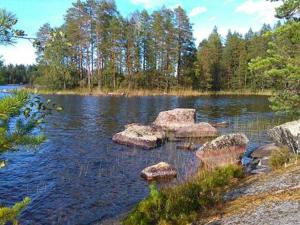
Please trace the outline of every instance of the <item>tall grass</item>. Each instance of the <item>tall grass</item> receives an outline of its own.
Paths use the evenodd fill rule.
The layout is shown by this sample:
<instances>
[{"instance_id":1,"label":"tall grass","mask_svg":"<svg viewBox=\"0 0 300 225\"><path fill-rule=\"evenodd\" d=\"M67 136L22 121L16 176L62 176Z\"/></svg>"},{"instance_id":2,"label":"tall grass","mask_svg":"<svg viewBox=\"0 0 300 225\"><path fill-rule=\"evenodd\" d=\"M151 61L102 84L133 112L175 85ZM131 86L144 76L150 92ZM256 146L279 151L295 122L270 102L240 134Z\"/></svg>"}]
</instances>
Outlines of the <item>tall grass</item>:
<instances>
[{"instance_id":1,"label":"tall grass","mask_svg":"<svg viewBox=\"0 0 300 225\"><path fill-rule=\"evenodd\" d=\"M279 149L272 152L272 153L269 160L270 165L273 170L281 169L282 167L287 166L290 164L297 164L298 162L298 155L293 153L286 147L283 147Z\"/></svg>"},{"instance_id":2,"label":"tall grass","mask_svg":"<svg viewBox=\"0 0 300 225\"><path fill-rule=\"evenodd\" d=\"M154 224L165 225L182 225L189 224L196 220L197 216L202 212L221 203L222 201L222 195L227 188L232 185L238 183L236 182L244 176L242 168L238 166L230 165L230 166L219 168L209 171L208 170L199 172L197 176L188 181L173 187L164 188L159 191L153 183L150 187L150 193L148 197L140 202L135 208L127 217L123 222L123 225L150 225Z\"/></svg>"},{"instance_id":3,"label":"tall grass","mask_svg":"<svg viewBox=\"0 0 300 225\"><path fill-rule=\"evenodd\" d=\"M169 96L223 96L230 95L247 96L251 95L266 96L271 96L273 91L269 90L259 91L254 91L249 89L245 90L227 91L216 91L218 92L210 91L199 91L186 88L176 88L166 91L158 89L116 89L114 90L106 88L100 89L94 87L91 91L87 88L78 88L63 90L53 90L42 88L37 89L31 88L26 88L32 92L37 92L41 94L46 94L69 95L93 95L97 96L106 95L115 95L138 96L160 96L164 95Z\"/></svg>"}]
</instances>

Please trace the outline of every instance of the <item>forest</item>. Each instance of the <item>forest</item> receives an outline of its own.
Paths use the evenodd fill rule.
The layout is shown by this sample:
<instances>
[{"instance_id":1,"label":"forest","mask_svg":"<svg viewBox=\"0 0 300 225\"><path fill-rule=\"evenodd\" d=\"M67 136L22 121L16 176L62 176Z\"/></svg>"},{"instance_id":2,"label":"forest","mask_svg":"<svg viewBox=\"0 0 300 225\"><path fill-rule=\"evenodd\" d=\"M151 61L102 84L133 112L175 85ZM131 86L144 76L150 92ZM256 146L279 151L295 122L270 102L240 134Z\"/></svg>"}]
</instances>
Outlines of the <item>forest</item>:
<instances>
[{"instance_id":1,"label":"forest","mask_svg":"<svg viewBox=\"0 0 300 225\"><path fill-rule=\"evenodd\" d=\"M83 1L77 0L66 12L63 25L59 27L51 27L48 23L41 26L33 42L37 55L37 64L33 66L4 66L0 64L1 83L28 83L54 90L79 88L115 90L154 89L166 92L172 89L191 89L202 92L209 91L217 91L248 90L257 91L272 90L279 91L275 99L281 106L286 105L283 109L287 111L298 106L299 102L290 98L299 98L300 87L299 80L300 45L299 0L283 1L283 5L276 10L276 17L280 19L276 25L264 24L260 30L255 32L250 27L248 32L243 35L237 32L229 30L226 37L221 37L216 26L208 37L196 47L193 26L185 10L179 6L174 9L162 8L151 13L145 11L136 11L126 18L120 14L114 0L89 0ZM13 24L14 15L4 11L2 18L6 14ZM23 31L16 30L18 37L28 38ZM274 105L275 109L281 107Z\"/></svg>"}]
</instances>

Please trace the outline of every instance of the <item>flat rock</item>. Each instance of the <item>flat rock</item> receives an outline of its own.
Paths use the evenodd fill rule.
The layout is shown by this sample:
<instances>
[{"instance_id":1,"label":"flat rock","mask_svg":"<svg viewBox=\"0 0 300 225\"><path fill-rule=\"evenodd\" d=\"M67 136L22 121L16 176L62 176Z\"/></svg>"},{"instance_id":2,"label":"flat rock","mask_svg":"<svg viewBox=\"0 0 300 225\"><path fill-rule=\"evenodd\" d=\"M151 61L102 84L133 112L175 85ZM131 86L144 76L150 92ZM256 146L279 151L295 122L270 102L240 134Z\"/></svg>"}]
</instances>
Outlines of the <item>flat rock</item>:
<instances>
[{"instance_id":1,"label":"flat rock","mask_svg":"<svg viewBox=\"0 0 300 225\"><path fill-rule=\"evenodd\" d=\"M141 172L141 176L147 180L152 180L156 179L169 178L176 177L177 175L177 173L175 169L167 163L163 162L161 162L157 164L146 168Z\"/></svg>"},{"instance_id":2,"label":"flat rock","mask_svg":"<svg viewBox=\"0 0 300 225\"><path fill-rule=\"evenodd\" d=\"M146 149L150 149L154 148L158 146L163 142L165 138L165 134L162 131L150 126L146 126L137 124L131 124L126 126L125 125L125 130L119 133L115 134L112 138L114 142L125 145L132 146L140 147Z\"/></svg>"},{"instance_id":3,"label":"flat rock","mask_svg":"<svg viewBox=\"0 0 300 225\"><path fill-rule=\"evenodd\" d=\"M266 166L258 166L257 168L252 170L250 173L253 174L263 174L271 172L271 171L270 167Z\"/></svg>"},{"instance_id":4,"label":"flat rock","mask_svg":"<svg viewBox=\"0 0 300 225\"><path fill-rule=\"evenodd\" d=\"M245 135L240 133L234 134L229 134L221 136L217 138L210 142L205 143L196 153L197 157L203 162L205 166L209 167L213 167L224 166L230 164L236 164L240 163L240 158L246 151L249 140Z\"/></svg>"},{"instance_id":5,"label":"flat rock","mask_svg":"<svg viewBox=\"0 0 300 225\"><path fill-rule=\"evenodd\" d=\"M218 130L209 124L210 123L200 122L202 123L193 124L179 128L174 132L174 136L177 138L190 138L188 137L195 138L214 137L218 136Z\"/></svg>"},{"instance_id":6,"label":"flat rock","mask_svg":"<svg viewBox=\"0 0 300 225\"><path fill-rule=\"evenodd\" d=\"M196 110L194 109L177 108L172 110L160 112L156 119L153 123L153 125L161 128L167 131L175 131L179 129L180 128L190 126L195 124L196 118Z\"/></svg>"},{"instance_id":7,"label":"flat rock","mask_svg":"<svg viewBox=\"0 0 300 225\"><path fill-rule=\"evenodd\" d=\"M289 149L295 153L300 152L300 120L297 120L280 125L273 128L268 131L269 136L278 144L287 146Z\"/></svg>"},{"instance_id":8,"label":"flat rock","mask_svg":"<svg viewBox=\"0 0 300 225\"><path fill-rule=\"evenodd\" d=\"M281 148L274 143L270 143L272 144L268 144L261 146L255 150L251 153L251 156L255 158L261 158L270 157L271 153L274 151L281 150L279 149Z\"/></svg>"}]
</instances>

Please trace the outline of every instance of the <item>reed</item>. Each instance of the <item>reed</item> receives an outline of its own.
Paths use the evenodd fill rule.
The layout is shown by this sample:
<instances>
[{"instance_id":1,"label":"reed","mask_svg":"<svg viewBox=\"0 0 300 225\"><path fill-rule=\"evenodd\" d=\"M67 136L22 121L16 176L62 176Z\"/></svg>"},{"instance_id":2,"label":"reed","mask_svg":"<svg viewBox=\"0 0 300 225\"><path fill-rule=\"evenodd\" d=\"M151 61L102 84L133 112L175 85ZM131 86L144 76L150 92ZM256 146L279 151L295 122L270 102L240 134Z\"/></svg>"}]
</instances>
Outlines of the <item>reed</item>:
<instances>
[{"instance_id":1,"label":"reed","mask_svg":"<svg viewBox=\"0 0 300 225\"><path fill-rule=\"evenodd\" d=\"M218 92L210 91L200 91L189 89L178 88L169 90L170 91L165 91L157 89L119 89L113 90L105 88L102 89L94 88L91 91L87 88L78 88L63 90L53 90L41 88L25 88L31 92L35 92L40 94L51 95L82 95L105 96L109 95L116 96L129 96L127 97L136 96L194 96L254 96L252 95L259 96L272 96L273 91L269 90L259 91L255 91L248 89L244 90L228 91L216 91Z\"/></svg>"}]
</instances>

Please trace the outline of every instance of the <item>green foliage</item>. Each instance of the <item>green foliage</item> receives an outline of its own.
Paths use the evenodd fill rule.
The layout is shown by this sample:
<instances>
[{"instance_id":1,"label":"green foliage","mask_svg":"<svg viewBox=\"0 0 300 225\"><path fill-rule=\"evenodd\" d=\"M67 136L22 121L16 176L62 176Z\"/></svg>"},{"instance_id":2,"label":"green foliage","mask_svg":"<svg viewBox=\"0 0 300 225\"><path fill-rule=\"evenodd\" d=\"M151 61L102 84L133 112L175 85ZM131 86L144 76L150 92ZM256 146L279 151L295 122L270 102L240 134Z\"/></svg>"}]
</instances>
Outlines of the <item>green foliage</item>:
<instances>
[{"instance_id":1,"label":"green foliage","mask_svg":"<svg viewBox=\"0 0 300 225\"><path fill-rule=\"evenodd\" d=\"M39 68L41 72L44 76L44 81L49 87L54 88L62 88L66 89L68 83L71 79L71 75L74 68L72 63L68 57L70 57L72 44L68 41L65 34L62 29L54 29L50 34L49 40L47 42L45 46L44 52L44 56L40 62Z\"/></svg>"},{"instance_id":2,"label":"green foliage","mask_svg":"<svg viewBox=\"0 0 300 225\"><path fill-rule=\"evenodd\" d=\"M13 95L5 97L0 100L0 152L1 152L15 148L20 145L24 145L31 146L37 145L43 142L45 138L43 135L32 135L32 133L40 124L41 119L44 117L44 113L38 111L34 112L35 108L40 104L43 104L37 97L31 100L30 95L24 91L20 91ZM11 123L14 118L15 123L14 126Z\"/></svg>"},{"instance_id":3,"label":"green foliage","mask_svg":"<svg viewBox=\"0 0 300 225\"><path fill-rule=\"evenodd\" d=\"M274 170L282 168L285 165L291 161L291 160L294 156L289 150L288 148L279 148L281 149L272 152L269 162L272 169Z\"/></svg>"},{"instance_id":4,"label":"green foliage","mask_svg":"<svg viewBox=\"0 0 300 225\"><path fill-rule=\"evenodd\" d=\"M0 9L0 45L2 45L11 44L15 42L15 38L21 37L25 36L25 35L24 31L15 29L14 28L18 21L15 15L10 12L9 12L4 9Z\"/></svg>"},{"instance_id":5,"label":"green foliage","mask_svg":"<svg viewBox=\"0 0 300 225\"><path fill-rule=\"evenodd\" d=\"M74 2L72 7L68 9L63 26L56 28L51 28L49 24L43 25L38 32L35 44L38 55L39 68L33 83L41 84L53 89L80 87L87 86L89 90L96 85L100 89L158 89L166 91L176 88L191 88L202 91L236 90L249 89L255 90L275 89L284 95L290 94L290 89L285 93L286 88L276 84L280 83L284 84L288 79L280 79L279 75L287 74L295 77L298 71L297 61L298 57L294 57L295 61L285 55L292 49L299 52L296 43L291 49L290 42L297 37L298 27L294 27L295 31L294 36L288 31L281 31L286 34L280 44L275 44L282 49L278 51L272 60L268 59L273 50L267 45L270 41L274 42L274 29L279 30L285 28L278 22L273 29L270 25L264 24L259 32L250 31L244 36L236 32L229 32L224 42L215 28L207 40L203 40L196 51L193 35L193 27L185 10L180 7L174 9L162 8L149 13L145 10L132 13L128 18L123 18L118 11L114 1L104 1L87 0ZM299 6L299 0L283 1L282 6L277 9L277 14L287 18L298 16ZM291 105L287 103L284 110L290 110L287 108L299 108L296 103ZM277 105L273 104L274 110L279 110ZM294 86L300 82L295 78ZM287 70L279 71L284 66ZM293 93L300 93L294 88Z\"/></svg>"},{"instance_id":6,"label":"green foliage","mask_svg":"<svg viewBox=\"0 0 300 225\"><path fill-rule=\"evenodd\" d=\"M221 84L220 85L221 77L221 63L222 51L223 51L222 47L221 38L217 31L216 26L212 33L209 37L208 40L204 40L199 46L198 52L197 59L195 63L196 70L196 77L199 83L199 87L203 90L211 90L211 89L215 91L220 90Z\"/></svg>"},{"instance_id":7,"label":"green foliage","mask_svg":"<svg viewBox=\"0 0 300 225\"><path fill-rule=\"evenodd\" d=\"M298 20L300 19L299 15L300 11L300 0L284 0L282 5L276 9L276 16L281 19L283 18L288 19L293 19ZM270 0L273 1L280 1L278 0Z\"/></svg>"},{"instance_id":8,"label":"green foliage","mask_svg":"<svg viewBox=\"0 0 300 225\"><path fill-rule=\"evenodd\" d=\"M293 21L279 27L273 32L269 32L264 35L271 36L272 40L269 44L269 46L266 57L260 57L253 59L249 65L250 70L261 84L261 89L265 88L272 87L279 91L277 93L273 98L270 99L272 104L272 109L276 111L280 111L292 114L300 114L300 50L299 46L300 40L300 23Z\"/></svg>"},{"instance_id":9,"label":"green foliage","mask_svg":"<svg viewBox=\"0 0 300 225\"><path fill-rule=\"evenodd\" d=\"M0 225L5 225L9 222L15 225L19 224L18 223L17 218L22 211L28 206L31 201L30 198L26 197L23 201L17 203L13 206L11 208L5 207L0 207Z\"/></svg>"},{"instance_id":10,"label":"green foliage","mask_svg":"<svg viewBox=\"0 0 300 225\"><path fill-rule=\"evenodd\" d=\"M222 194L228 185L230 185L238 179L243 178L243 172L241 168L236 166L229 166L224 168L218 168L212 171L201 171L198 176L182 184L169 188L158 191L155 184L150 185L150 193L148 197L139 203L123 222L124 225L142 225L161 224L180 225L189 224L195 220L198 213L208 208L212 207L216 204L222 202Z\"/></svg>"},{"instance_id":11,"label":"green foliage","mask_svg":"<svg viewBox=\"0 0 300 225\"><path fill-rule=\"evenodd\" d=\"M21 84L19 83L27 84L31 84L33 79L37 76L36 75L37 67L36 66L28 65L29 66L21 65L11 65L13 64L5 65L1 65L1 59L0 61L0 84Z\"/></svg>"},{"instance_id":12,"label":"green foliage","mask_svg":"<svg viewBox=\"0 0 300 225\"><path fill-rule=\"evenodd\" d=\"M87 85L89 89L96 83L99 89L104 87L115 89L120 87L139 88L159 88L167 90L180 84L192 85L194 73L193 66L196 53L191 23L186 13L180 6L173 10L165 7L155 11L150 16L147 11L135 12L128 18L124 18L119 14L114 1L77 1L67 12L65 23L62 27L53 29L47 24L43 25L37 35L36 47L38 52L39 70L41 75L34 82L52 88L57 88L80 86ZM63 44L61 38L53 43L53 34L54 30L59 30L65 34ZM57 46L64 46L63 48Z\"/></svg>"}]
</instances>

